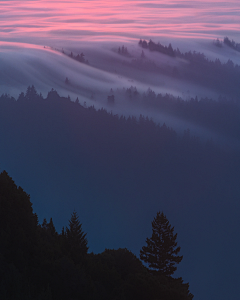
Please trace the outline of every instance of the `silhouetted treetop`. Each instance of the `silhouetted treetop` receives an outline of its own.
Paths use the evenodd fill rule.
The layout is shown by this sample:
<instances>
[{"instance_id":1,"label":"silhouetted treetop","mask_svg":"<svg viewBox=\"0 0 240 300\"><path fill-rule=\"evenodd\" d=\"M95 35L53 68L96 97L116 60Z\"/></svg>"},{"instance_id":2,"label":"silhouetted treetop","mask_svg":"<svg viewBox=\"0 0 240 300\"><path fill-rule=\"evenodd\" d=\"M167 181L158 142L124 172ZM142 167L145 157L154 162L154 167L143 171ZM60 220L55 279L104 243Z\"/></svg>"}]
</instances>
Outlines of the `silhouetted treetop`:
<instances>
[{"instance_id":1,"label":"silhouetted treetop","mask_svg":"<svg viewBox=\"0 0 240 300\"><path fill-rule=\"evenodd\" d=\"M86 233L84 233L82 229L82 225L79 220L79 218L76 212L77 211L74 211L71 216L68 227L66 227L66 244L67 250L70 254L70 255L74 262L80 262L79 258L79 254L81 256L85 256L87 253L89 247L87 246L88 242L86 237Z\"/></svg>"},{"instance_id":2,"label":"silhouetted treetop","mask_svg":"<svg viewBox=\"0 0 240 300\"><path fill-rule=\"evenodd\" d=\"M179 256L180 248L177 244L177 233L174 234L174 228L170 224L163 212L158 212L152 223L152 234L151 238L147 238L146 241L147 245L142 247L140 251L140 259L147 263L150 269L158 273L163 274L167 276L171 275L175 272L177 268L175 265L181 262L183 256Z\"/></svg>"}]
</instances>

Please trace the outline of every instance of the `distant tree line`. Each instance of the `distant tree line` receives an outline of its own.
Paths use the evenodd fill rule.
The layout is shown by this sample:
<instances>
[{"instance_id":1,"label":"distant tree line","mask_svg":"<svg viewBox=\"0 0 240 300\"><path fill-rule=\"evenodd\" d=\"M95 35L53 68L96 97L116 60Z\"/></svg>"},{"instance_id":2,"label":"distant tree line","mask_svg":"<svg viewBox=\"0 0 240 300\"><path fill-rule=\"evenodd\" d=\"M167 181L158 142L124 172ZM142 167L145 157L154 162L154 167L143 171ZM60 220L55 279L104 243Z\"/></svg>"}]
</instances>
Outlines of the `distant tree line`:
<instances>
[{"instance_id":1,"label":"distant tree line","mask_svg":"<svg viewBox=\"0 0 240 300\"><path fill-rule=\"evenodd\" d=\"M167 47L159 43L155 43L151 40L148 42L140 39L139 44L142 48L161 53L168 56L181 58L189 62L189 64L170 67L157 67L153 62L137 60L133 61L134 66L138 67L144 66L144 68L149 67L153 71L158 72L180 79L186 79L206 87L212 88L220 94L236 98L239 98L240 90L239 82L238 82L240 75L240 65L234 64L230 58L226 63L222 63L219 59L215 59L215 61L209 60L204 53L193 51L183 53L178 49L173 49L171 44ZM232 47L239 48L238 44L231 42Z\"/></svg>"},{"instance_id":2,"label":"distant tree line","mask_svg":"<svg viewBox=\"0 0 240 300\"><path fill-rule=\"evenodd\" d=\"M72 51L68 54L65 52L63 48L61 50L57 48L49 47L51 49L55 51L61 52L62 54L66 55L71 58L77 61L82 63L89 64L89 62L86 58L85 60L85 56L83 52L81 52L81 54L74 55ZM49 48L45 46L44 46L44 48Z\"/></svg>"},{"instance_id":3,"label":"distant tree line","mask_svg":"<svg viewBox=\"0 0 240 300\"><path fill-rule=\"evenodd\" d=\"M150 87L145 93L139 93L136 87L131 86L125 90L125 95L127 99L138 106L142 105L146 108L151 108L160 112L164 112L169 114L192 122L201 126L215 131L229 137L233 137L239 140L240 138L240 100L229 100L226 98L220 96L217 101L207 97L198 99L198 97L192 98L192 97L186 100L180 97L176 97L170 94L156 94Z\"/></svg>"},{"instance_id":4,"label":"distant tree line","mask_svg":"<svg viewBox=\"0 0 240 300\"><path fill-rule=\"evenodd\" d=\"M81 52L81 54L74 55L72 51L71 52L68 56L73 59L79 62L84 63L89 65L89 62L86 58L85 60L85 56L83 52ZM65 51L64 52L63 48L61 52L65 55L67 55Z\"/></svg>"},{"instance_id":5,"label":"distant tree line","mask_svg":"<svg viewBox=\"0 0 240 300\"><path fill-rule=\"evenodd\" d=\"M176 55L173 49L171 44L170 43L168 47L163 45L159 43L158 44L154 43L150 38L150 40L149 42L140 39L139 44L142 48L149 49L151 51L155 51L171 56L176 56Z\"/></svg>"},{"instance_id":6,"label":"distant tree line","mask_svg":"<svg viewBox=\"0 0 240 300\"><path fill-rule=\"evenodd\" d=\"M224 44L225 44L231 48L239 52L240 52L240 43L236 43L233 39L232 41L227 37L225 37L224 40Z\"/></svg>"},{"instance_id":7,"label":"distant tree line","mask_svg":"<svg viewBox=\"0 0 240 300\"><path fill-rule=\"evenodd\" d=\"M75 57L72 52L69 54L69 56L70 58L75 59L75 60L80 62L83 63L89 64L89 61L85 59L85 55L82 53L79 55L78 53Z\"/></svg>"},{"instance_id":8,"label":"distant tree line","mask_svg":"<svg viewBox=\"0 0 240 300\"><path fill-rule=\"evenodd\" d=\"M121 55L129 57L130 55L128 51L127 46L126 48L123 44L123 46L118 48L118 54L122 54Z\"/></svg>"},{"instance_id":9,"label":"distant tree line","mask_svg":"<svg viewBox=\"0 0 240 300\"><path fill-rule=\"evenodd\" d=\"M153 234L141 251L141 257L145 262L150 264L149 269L130 251L126 249L111 250L107 249L101 254L88 253L88 242L76 211L73 212L68 225L59 235L56 230L51 217L49 223L45 218L42 224L39 224L37 215L33 211L29 196L22 188L17 186L7 172L3 171L0 175L0 294L1 300L14 300L19 299L28 300L59 300L84 299L88 300L135 299L169 299L190 300L194 297L189 291L189 284L183 282L182 278L173 279L171 276L176 269L175 264L180 262L182 257L175 255L179 253L180 247L176 247L176 234L173 234L173 229L163 213L158 213L153 222ZM157 264L153 264L152 258L156 259ZM151 259L147 257L151 252Z\"/></svg>"},{"instance_id":10,"label":"distant tree line","mask_svg":"<svg viewBox=\"0 0 240 300\"><path fill-rule=\"evenodd\" d=\"M214 161L222 157L217 163L219 168L224 165L220 162L230 159L234 159L234 155L228 157L229 153L223 153L213 142L200 142L198 138L188 134L187 127L183 136L177 135L175 131L164 124L157 124L147 117L142 116L138 118L134 116L125 117L112 114L103 109L97 111L93 106L87 107L80 105L78 99L74 102L68 97L60 97L56 90L51 89L46 98L36 92L35 86L29 86L26 92L20 94L17 100L9 95L5 94L0 97L0 129L2 140L7 140L14 149L13 143L21 139L27 142L24 147L38 154L39 148L32 148L40 143L43 148L46 140L54 156L67 157L67 153L59 152L57 137L61 136L61 142L71 148L73 157L76 151L76 164L81 164L82 168L86 168L86 174L93 176L101 173L101 179L114 187L116 182L109 174L109 170L118 169L117 178L122 176L129 167L129 176L137 170L146 170L143 172L139 172L136 178L141 177L142 187L153 184L148 176L145 179L145 174L155 172L156 179L159 175L164 183L168 176L162 178L162 170L168 175L171 169L166 166L166 161L178 168L182 175L188 177L188 167L196 163L196 168L204 172L205 166L209 169ZM132 87L126 90L127 97L133 101L140 101L146 106L156 108L196 122L210 128L219 127L231 136L239 136L239 108L237 104L226 101L219 102L208 99L192 99L186 102L180 98L176 98L171 95L157 95L150 89L141 97L137 89ZM198 166L198 160L194 160L194 157L202 157L202 163ZM182 163L184 157L186 161L184 170L182 170ZM92 149L97 149L97 156L93 155ZM219 152L218 156L212 157L212 152ZM10 141L8 136L13 136ZM96 170L91 173L91 169Z\"/></svg>"},{"instance_id":11,"label":"distant tree line","mask_svg":"<svg viewBox=\"0 0 240 300\"><path fill-rule=\"evenodd\" d=\"M224 44L233 49L239 52L240 52L240 43L236 43L233 39L231 40L227 37L226 36L223 40L219 40L218 37L215 41L214 39L214 45L220 48L222 48L223 44Z\"/></svg>"},{"instance_id":12,"label":"distant tree line","mask_svg":"<svg viewBox=\"0 0 240 300\"><path fill-rule=\"evenodd\" d=\"M216 59L215 62L212 61L207 58L204 53L202 53L194 51L185 52L185 53L180 52L179 48L175 49L174 50L170 42L169 46L164 46L160 43L154 43L150 38L149 42L140 39L139 44L142 48L145 48L151 50L149 51L154 51L159 52L166 55L174 57L178 57L183 58L190 61L191 63L195 63L200 62L207 64L206 63L211 65L211 67L214 67L214 63L216 65L221 65L230 68L234 68L239 71L240 71L240 66L238 65L234 65L234 63L229 59L227 63L221 63L219 59ZM224 43L233 48L238 49L240 44L235 43L233 40L231 42L227 37L225 38L224 39ZM217 40L217 44L221 43L219 42L221 41Z\"/></svg>"}]
</instances>

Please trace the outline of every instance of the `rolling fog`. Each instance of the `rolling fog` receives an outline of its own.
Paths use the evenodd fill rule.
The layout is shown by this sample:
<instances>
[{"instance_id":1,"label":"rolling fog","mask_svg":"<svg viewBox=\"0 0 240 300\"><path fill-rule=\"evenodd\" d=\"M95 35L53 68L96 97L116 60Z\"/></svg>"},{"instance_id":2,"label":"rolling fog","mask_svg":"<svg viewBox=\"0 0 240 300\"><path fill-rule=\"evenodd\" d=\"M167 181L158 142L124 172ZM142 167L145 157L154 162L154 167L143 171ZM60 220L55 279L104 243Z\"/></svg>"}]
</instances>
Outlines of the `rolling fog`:
<instances>
[{"instance_id":1,"label":"rolling fog","mask_svg":"<svg viewBox=\"0 0 240 300\"><path fill-rule=\"evenodd\" d=\"M77 99L86 108L93 105L98 109L103 107L114 114L138 117L142 114L161 124L165 123L181 135L189 127L191 134L206 139L212 139L224 148L239 149L239 135L231 135L232 131L216 130L206 124L204 119L199 123L157 109L151 102L143 102L148 91L180 97L185 100L207 98L218 100L220 95L229 100L239 100L239 83L232 70L227 74L216 71L208 72L201 68L189 68L189 61L140 48L139 39L152 40L165 46L172 44L173 49L178 49L183 53L190 51L204 53L205 57L212 61L219 59L222 64L226 64L230 58L234 64L240 65L240 53L224 45L220 48L215 46L213 41L227 36L239 43L239 30L240 16L238 0L198 1L126 1L55 1L40 0L36 1L1 1L0 12L0 95L6 93L16 98L32 84L45 99L52 88L65 98L69 96L73 102ZM33 207L40 219L52 217L58 231L65 226L74 208L79 213L83 228L88 234L90 251L100 252L107 248L125 247L137 254L151 230L151 221L158 210L163 210L176 230L183 260L178 269L177 276L182 276L185 281L190 283L190 290L197 300L228 299L236 300L240 297L238 292L239 264L237 256L239 229L239 170L234 170L235 162L225 168L232 173L221 174L214 159L208 159L213 171L209 174L207 166L199 176L199 169L191 169L191 159L201 167L201 155L190 157L188 181L181 176L187 166L179 157L179 166L177 174L171 159L163 163L165 167L161 183L155 182L154 172L149 171L150 184L156 188L156 192L146 189L141 193L142 183L131 177L135 170L131 170L119 181L114 182L114 174L108 174L112 185L101 184L102 176L94 172L94 166L84 166L77 134L72 137L74 123L69 134L73 140L69 148L58 136L47 142L43 133L40 140L29 127L34 143L28 139L28 131L11 136L11 119L9 128L1 127L0 171L5 169L17 184L30 194ZM72 51L74 57L82 53L89 64L79 62L69 57ZM128 55L120 55L117 50L123 46L127 48ZM129 89L139 93L134 99L129 97ZM191 179L199 184L199 193L194 190ZM210 154L218 161L218 151ZM108 96L114 96L114 103L109 103ZM122 182L131 189L123 190ZM57 160L56 152L62 160ZM68 135L63 141L68 141ZM165 187L168 192L164 195Z\"/></svg>"},{"instance_id":2,"label":"rolling fog","mask_svg":"<svg viewBox=\"0 0 240 300\"><path fill-rule=\"evenodd\" d=\"M187 100L197 97L199 99L207 97L216 101L220 95L231 97L233 96L217 90L215 86L205 86L197 81L191 81L187 78L175 77L171 70L176 67L180 72L188 67L189 62L181 58L168 56L158 52L154 52L141 48L137 42L119 42L111 43L107 42L89 43L85 42L73 43L64 48L41 46L23 43L1 42L0 47L0 60L1 64L0 77L1 82L0 89L1 94L7 93L16 98L30 85L34 86L45 98L52 87L65 97L70 97L73 102L78 98L80 103L85 106L93 106L97 108L104 108L116 114L128 116L134 115L138 118L140 114L147 116L160 124L164 123L181 133L189 127L192 134L209 139L214 138L216 142L227 143L238 147L238 142L211 130L164 112L153 107L144 105L140 98L150 89L156 94L167 94ZM208 59L219 58L223 64L230 58L235 63L240 62L240 54L227 46L220 48L214 46L213 41L189 43L190 50L194 46L202 53L206 53ZM139 101L129 101L126 90L130 88L136 89L139 95ZM72 52L74 58L83 52L84 58L89 64L79 62L69 56ZM118 53L119 46L127 49L127 55L122 55ZM109 104L107 98L114 94L114 104ZM144 58L141 57L144 52Z\"/></svg>"},{"instance_id":3,"label":"rolling fog","mask_svg":"<svg viewBox=\"0 0 240 300\"><path fill-rule=\"evenodd\" d=\"M110 165L111 175L107 172L104 161L99 161L102 171L92 165L91 155L98 159L98 146L89 147L87 167L81 153L81 143L73 132L75 127L68 128L69 122L62 124L58 118L59 126L67 126L67 131L62 128L64 139L59 132L48 141L41 129L45 124L38 123L38 132L27 127L16 134L11 133L12 124L10 120L4 123L10 122L6 129L2 128L1 135L4 147L1 148L1 170L6 169L16 182L30 194L34 209L39 214L39 220L52 217L58 231L65 225L73 209L77 210L88 236L90 251L100 252L107 248L126 247L137 254L150 231L151 222L157 210L164 210L178 233L184 261L178 269L177 276L182 276L186 282L190 282L190 289L197 299L213 299L221 281L225 280L228 272L236 273L237 264L230 268L231 258L227 258L224 264L219 264L219 260L224 260L226 251L235 255L236 242L230 233L233 225L236 234L239 207L237 182L238 174L237 170L228 174L218 170L218 163L214 166L214 159L209 160L209 165L213 164L212 171L208 173L206 165L198 165L206 168L199 173L199 169L194 169L191 162L188 176L184 179L185 163L179 157L178 170L170 158L168 168L165 161L161 182L157 183L154 171L147 165L149 185L140 182L134 168L130 170L123 177ZM231 149L239 149L239 136L235 137L212 129L203 122L199 125L193 122L162 111L144 101L144 96L152 91L163 95L167 93L188 100L192 97L217 99L221 93L216 87L219 82L205 85L194 79L198 70L192 70L193 79L184 76L189 64L187 60L158 53L141 48L137 40L133 42L73 42L61 47L42 46L17 42L0 42L0 93L8 93L16 98L32 84L45 98L53 87L61 96L70 97L73 102L78 98L81 105L88 107L104 108L114 114L139 117L140 113L161 124L165 123L181 135L188 127L192 135L213 140L222 146L231 145ZM225 46L218 48L210 41L190 42L189 48L196 46L198 51L204 52L209 59L218 58L225 64L229 58L237 64L239 60L239 54ZM225 91L227 97L235 97L235 91L230 89L232 83L226 79ZM90 64L80 62L70 57L71 51L74 57L83 53ZM228 242L228 246L223 247L218 227ZM170 72L175 66L183 76L178 78ZM119 54L118 49L123 46L127 48L128 55ZM129 98L129 89L138 91L136 98ZM237 282L228 277L228 285L233 289ZM197 162L202 157L199 152L196 157L190 158ZM114 103L108 103L108 96L114 95ZM229 290L221 289L221 295L226 296ZM215 247L221 247L215 259ZM25 117L22 125L31 120L31 114L29 120ZM199 186L199 192L195 190L195 185ZM220 152L217 149L216 162ZM143 50L145 58L140 58ZM69 137L74 141L68 144ZM211 271L207 269L212 262ZM234 167L231 161L229 168ZM204 76L204 70L199 72ZM54 122L49 129L54 128ZM219 181L215 186L218 175ZM98 223L97 229L94 220ZM228 94L229 89L233 94Z\"/></svg>"}]
</instances>

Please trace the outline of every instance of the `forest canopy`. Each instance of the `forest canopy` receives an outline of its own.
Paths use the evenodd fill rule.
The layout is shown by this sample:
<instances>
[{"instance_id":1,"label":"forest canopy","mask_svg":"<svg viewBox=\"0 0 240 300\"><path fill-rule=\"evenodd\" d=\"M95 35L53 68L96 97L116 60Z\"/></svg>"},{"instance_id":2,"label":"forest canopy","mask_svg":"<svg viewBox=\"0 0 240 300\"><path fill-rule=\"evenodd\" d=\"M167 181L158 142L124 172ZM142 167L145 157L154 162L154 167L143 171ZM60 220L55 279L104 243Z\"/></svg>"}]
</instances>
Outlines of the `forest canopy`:
<instances>
[{"instance_id":1,"label":"forest canopy","mask_svg":"<svg viewBox=\"0 0 240 300\"><path fill-rule=\"evenodd\" d=\"M0 252L0 298L4 300L27 299L61 299L65 300L70 299L169 299L176 298L186 300L191 300L193 296L189 291L189 285L183 282L182 278L175 279L171 277L157 274L153 275L132 252L126 249L111 250L107 249L101 254L88 253L88 249L86 235L83 231L76 211L74 211L69 221L69 226L59 234L56 230L51 217L49 224L45 218L42 224L38 224L38 217L33 211L29 196L22 188L17 186L7 172L3 171L0 175L0 239L1 243Z\"/></svg>"}]
</instances>

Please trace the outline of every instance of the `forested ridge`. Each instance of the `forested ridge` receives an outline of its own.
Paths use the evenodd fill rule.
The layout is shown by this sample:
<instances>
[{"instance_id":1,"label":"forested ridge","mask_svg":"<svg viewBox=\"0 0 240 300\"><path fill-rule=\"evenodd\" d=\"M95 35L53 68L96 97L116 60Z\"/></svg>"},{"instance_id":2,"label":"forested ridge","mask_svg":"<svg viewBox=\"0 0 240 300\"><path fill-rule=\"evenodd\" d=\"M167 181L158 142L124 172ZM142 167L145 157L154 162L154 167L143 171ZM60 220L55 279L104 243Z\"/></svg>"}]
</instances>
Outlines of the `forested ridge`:
<instances>
[{"instance_id":1,"label":"forested ridge","mask_svg":"<svg viewBox=\"0 0 240 300\"><path fill-rule=\"evenodd\" d=\"M218 93L231 98L238 99L240 90L239 89L240 65L236 64L230 59L225 63L221 62L217 57L215 60L208 59L205 54L197 51L189 51L184 53L178 49L173 49L172 45L164 46L160 42L156 43L151 40L148 42L144 40L139 40L139 46L143 48L141 59L135 60L133 62L136 67L144 66L161 73L168 75L168 76L178 78L179 80L184 79L191 81L189 82L200 84L200 85L214 89ZM175 58L183 59L188 64L179 64L179 66L174 66L165 68L159 67L154 64L150 64L147 60L144 59L144 53L147 49L151 52L157 52ZM224 43L238 51L239 51L239 45L233 41L231 42L228 38L224 38Z\"/></svg>"},{"instance_id":2,"label":"forested ridge","mask_svg":"<svg viewBox=\"0 0 240 300\"><path fill-rule=\"evenodd\" d=\"M221 182L235 184L237 171L239 160L238 149L226 151L216 144L212 140L202 141L195 136L187 128L182 136L177 134L173 129L164 124L158 125L147 117L141 116L139 118L114 115L103 109L97 110L92 106L87 108L80 105L77 101L73 102L68 98L60 97L57 92L53 90L49 92L46 98L36 92L35 87L29 87L25 94L21 93L17 101L8 95L1 95L0 100L0 130L1 138L4 143L1 150L4 155L12 153L17 149L17 153L24 159L37 161L55 166L60 162L63 168L71 168L73 175L77 169L81 170L79 179L84 180L86 191L91 186L91 190L108 186L112 188L108 191L116 191L124 196L132 190L138 190L138 196L143 195L148 191L155 197L156 193L168 198L184 195L191 198L186 188L185 183L191 186L191 191L201 193L208 187L214 185L222 190ZM177 109L185 115L194 112L191 117L208 122L214 118L225 124L223 118L224 106L228 107L228 105L210 101L203 102L193 101L185 103L170 99L163 101L156 99L155 103L177 111ZM237 110L232 109L229 103L229 112L224 115L229 120L226 125L226 131L229 126L238 133L238 126L234 127L239 121ZM212 112L213 116L209 118L205 117ZM199 115L195 113L199 107ZM122 182L124 189L120 188ZM170 189L173 184L175 189Z\"/></svg>"},{"instance_id":3,"label":"forested ridge","mask_svg":"<svg viewBox=\"0 0 240 300\"><path fill-rule=\"evenodd\" d=\"M1 95L0 100L0 136L2 143L0 151L1 157L9 157L13 159L15 155L27 165L33 165L33 172L39 172L36 168L45 165L48 172L42 175L53 181L52 170L66 174L64 183L70 190L77 183L82 197L98 197L102 201L123 201L123 205L131 200L136 202L135 207L147 200L149 205L158 199L170 202L174 199L191 203L191 201L209 203L213 206L222 205L227 196L231 202L239 198L239 180L240 161L238 149L226 151L212 141L201 141L187 129L182 136L164 124L157 125L147 117L127 117L114 115L103 109L97 110L93 107L84 107L77 102L58 95L57 91L51 90L45 99L33 86L27 89L26 93L21 93L17 100L8 95ZM0 174L1 223L0 274L0 283L1 299L161 299L191 299L187 284L183 284L182 279L175 279L150 272L133 253L126 249L106 250L100 254L87 253L87 242L84 247L85 252L75 251L70 242L70 224L61 233L57 232L52 219L39 223L37 215L33 213L30 196L17 186L5 171ZM199 105L197 101L191 105Z\"/></svg>"},{"instance_id":4,"label":"forested ridge","mask_svg":"<svg viewBox=\"0 0 240 300\"><path fill-rule=\"evenodd\" d=\"M101 254L88 253L88 244L86 235L83 231L77 213L74 211L67 227L62 229L60 234L56 231L52 218L48 223L46 219L39 225L37 214L33 212L30 196L21 188L17 186L7 172L3 171L0 175L0 254L0 296L1 300L30 299L43 300L61 299L65 300L78 299L144 299L177 299L190 300L194 297L189 291L189 285L180 278L175 279L163 273L153 273L130 251L126 249L111 250L107 249Z\"/></svg>"},{"instance_id":5,"label":"forested ridge","mask_svg":"<svg viewBox=\"0 0 240 300\"><path fill-rule=\"evenodd\" d=\"M214 100L208 97L202 98L197 97L186 100L180 97L176 97L170 94L157 94L150 88L141 95L136 88L132 86L127 88L125 94L130 103L134 103L136 105L142 106L147 109L153 109L156 111L163 112L181 119L189 121L193 124L199 125L204 128L212 130L227 137L231 137L239 140L240 136L240 110L239 99L234 100L230 100L225 97L219 96L218 100Z\"/></svg>"}]
</instances>

